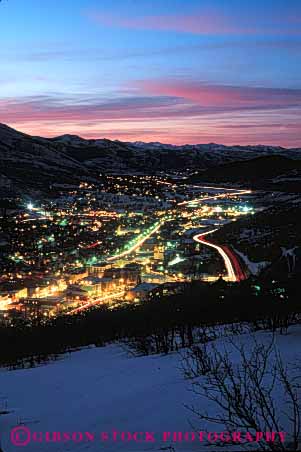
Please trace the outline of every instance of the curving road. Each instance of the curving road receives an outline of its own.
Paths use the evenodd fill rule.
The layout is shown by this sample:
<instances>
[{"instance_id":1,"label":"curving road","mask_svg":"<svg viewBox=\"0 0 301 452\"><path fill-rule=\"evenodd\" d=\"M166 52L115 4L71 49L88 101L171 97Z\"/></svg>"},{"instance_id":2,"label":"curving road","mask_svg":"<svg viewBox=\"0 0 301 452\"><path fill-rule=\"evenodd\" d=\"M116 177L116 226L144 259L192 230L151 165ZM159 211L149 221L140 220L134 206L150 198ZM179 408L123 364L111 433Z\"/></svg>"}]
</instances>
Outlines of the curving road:
<instances>
[{"instance_id":1,"label":"curving road","mask_svg":"<svg viewBox=\"0 0 301 452\"><path fill-rule=\"evenodd\" d=\"M235 274L237 282L247 279L247 275L242 266L240 262L240 260L233 251L233 250L226 245L221 246L229 258L234 269Z\"/></svg>"},{"instance_id":2,"label":"curving road","mask_svg":"<svg viewBox=\"0 0 301 452\"><path fill-rule=\"evenodd\" d=\"M193 238L196 242L200 243L215 249L220 254L223 259L227 272L227 281L237 282L246 279L246 275L238 259L232 250L226 245L220 246L208 241L204 237L216 231L218 229L214 229L204 233L195 235Z\"/></svg>"}]
</instances>

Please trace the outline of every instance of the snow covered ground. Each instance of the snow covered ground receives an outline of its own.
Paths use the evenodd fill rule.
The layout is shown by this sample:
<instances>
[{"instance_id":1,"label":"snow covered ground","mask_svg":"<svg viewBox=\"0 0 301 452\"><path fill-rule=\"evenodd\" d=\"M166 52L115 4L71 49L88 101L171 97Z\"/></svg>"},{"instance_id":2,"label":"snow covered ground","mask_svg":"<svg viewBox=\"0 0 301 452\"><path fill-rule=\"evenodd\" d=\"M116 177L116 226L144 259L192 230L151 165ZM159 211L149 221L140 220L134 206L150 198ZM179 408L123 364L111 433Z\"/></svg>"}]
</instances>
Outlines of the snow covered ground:
<instances>
[{"instance_id":1,"label":"snow covered ground","mask_svg":"<svg viewBox=\"0 0 301 452\"><path fill-rule=\"evenodd\" d=\"M191 390L190 382L184 379L181 368L181 357L176 353L166 356L132 357L118 345L112 345L102 348L91 348L65 355L58 361L33 369L10 371L0 370L0 411L7 407L9 414L0 416L0 430L1 444L4 452L13 452L17 450L56 452L70 451L85 452L105 451L112 452L137 452L167 450L172 443L176 452L198 452L208 450L206 446L197 441L176 443L162 441L163 432L192 432L190 421L196 421L184 405L193 403L195 397ZM79 442L68 441L61 443L32 442L25 447L18 447L11 444L10 433L15 426L24 426L34 432L86 432L95 435L94 441L90 440ZM286 362L300 363L301 353L301 326L290 327L288 335L276 338ZM156 442L134 442L112 441L113 430L129 432L154 432ZM270 334L265 331L256 334L258 340L268 343ZM249 343L249 334L241 336L235 336L235 340ZM100 432L107 432L110 436L109 441L100 441ZM202 409L206 407L207 401L198 401ZM196 423L201 431L208 426ZM26 439L26 432L19 436ZM209 429L214 432L214 426Z\"/></svg>"},{"instance_id":2,"label":"snow covered ground","mask_svg":"<svg viewBox=\"0 0 301 452\"><path fill-rule=\"evenodd\" d=\"M266 267L271 263L267 261L255 262L253 262L244 254L236 249L234 249L235 253L237 253L241 258L245 264L252 275L257 275Z\"/></svg>"}]
</instances>

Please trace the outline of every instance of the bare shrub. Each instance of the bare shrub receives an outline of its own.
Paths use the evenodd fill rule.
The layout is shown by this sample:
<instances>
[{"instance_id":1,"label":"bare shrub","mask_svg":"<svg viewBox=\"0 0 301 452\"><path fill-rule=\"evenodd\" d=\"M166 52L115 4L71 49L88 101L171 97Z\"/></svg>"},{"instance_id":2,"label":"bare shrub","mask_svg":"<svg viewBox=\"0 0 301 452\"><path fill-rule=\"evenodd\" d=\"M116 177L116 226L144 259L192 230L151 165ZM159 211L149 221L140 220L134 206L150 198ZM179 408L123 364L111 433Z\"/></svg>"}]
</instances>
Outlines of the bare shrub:
<instances>
[{"instance_id":1,"label":"bare shrub","mask_svg":"<svg viewBox=\"0 0 301 452\"><path fill-rule=\"evenodd\" d=\"M256 444L261 451L301 451L301 445L300 430L301 426L300 413L300 403L298 399L298 394L300 390L300 376L295 368L288 369L284 364L273 338L268 345L264 345L253 338L251 345L236 344L230 337L223 349L215 343L201 345L192 347L184 356L183 367L185 376L192 380L192 389L195 394L205 400L210 412L204 412L196 406L188 406L189 410L201 420L220 425L230 433L237 431L242 431L251 433L262 432L287 432L285 441L275 438L274 442L266 442L265 438ZM247 445L249 451L253 446ZM239 444L240 450L244 444Z\"/></svg>"}]
</instances>

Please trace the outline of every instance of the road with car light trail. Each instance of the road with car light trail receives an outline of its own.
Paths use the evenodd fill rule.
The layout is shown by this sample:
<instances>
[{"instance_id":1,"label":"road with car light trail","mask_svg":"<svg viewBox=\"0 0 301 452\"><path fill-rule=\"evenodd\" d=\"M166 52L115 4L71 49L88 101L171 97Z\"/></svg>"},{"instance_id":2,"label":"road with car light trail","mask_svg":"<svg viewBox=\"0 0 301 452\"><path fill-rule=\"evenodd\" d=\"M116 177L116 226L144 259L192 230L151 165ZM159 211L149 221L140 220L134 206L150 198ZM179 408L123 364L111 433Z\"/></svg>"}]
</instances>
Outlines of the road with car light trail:
<instances>
[{"instance_id":1,"label":"road with car light trail","mask_svg":"<svg viewBox=\"0 0 301 452\"><path fill-rule=\"evenodd\" d=\"M228 246L224 245L220 246L213 243L209 241L204 237L218 230L214 229L204 233L196 235L192 238L197 242L215 249L220 254L223 259L227 272L227 280L233 282L238 282L246 279L246 275L238 259L234 253Z\"/></svg>"}]
</instances>

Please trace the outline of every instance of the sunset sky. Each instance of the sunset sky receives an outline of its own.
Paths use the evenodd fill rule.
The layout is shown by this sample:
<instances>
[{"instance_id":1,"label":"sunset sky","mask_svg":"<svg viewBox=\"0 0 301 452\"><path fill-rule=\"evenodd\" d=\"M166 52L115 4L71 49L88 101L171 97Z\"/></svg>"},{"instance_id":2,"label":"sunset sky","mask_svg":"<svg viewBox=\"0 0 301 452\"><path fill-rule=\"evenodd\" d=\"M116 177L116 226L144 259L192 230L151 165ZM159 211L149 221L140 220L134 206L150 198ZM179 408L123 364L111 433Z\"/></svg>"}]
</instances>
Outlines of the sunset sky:
<instances>
[{"instance_id":1,"label":"sunset sky","mask_svg":"<svg viewBox=\"0 0 301 452\"><path fill-rule=\"evenodd\" d=\"M177 144L214 142L228 144L270 144L290 147L301 146L301 0L295 0L37 0L3 0L0 4L1 69L0 74L0 121L20 130L35 135L54 136L67 133L80 135L87 138L106 138L130 141L158 141Z\"/></svg>"}]
</instances>

